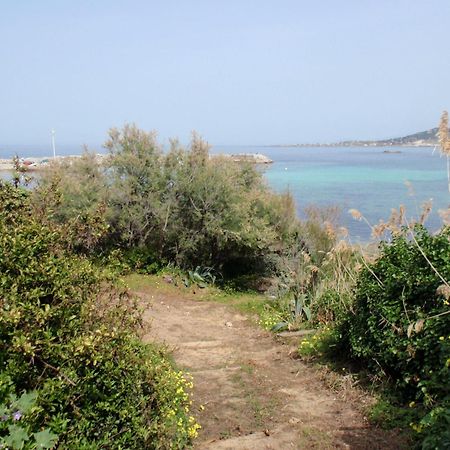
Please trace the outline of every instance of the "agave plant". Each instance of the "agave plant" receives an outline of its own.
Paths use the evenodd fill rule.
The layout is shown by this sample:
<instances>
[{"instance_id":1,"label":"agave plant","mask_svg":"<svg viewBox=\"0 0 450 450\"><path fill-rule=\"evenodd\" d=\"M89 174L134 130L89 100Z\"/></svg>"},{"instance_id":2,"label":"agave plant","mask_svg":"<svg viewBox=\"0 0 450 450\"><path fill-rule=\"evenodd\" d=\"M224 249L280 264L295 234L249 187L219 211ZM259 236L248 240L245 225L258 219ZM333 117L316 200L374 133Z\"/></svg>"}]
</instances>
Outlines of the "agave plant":
<instances>
[{"instance_id":1,"label":"agave plant","mask_svg":"<svg viewBox=\"0 0 450 450\"><path fill-rule=\"evenodd\" d=\"M289 318L285 321L280 322L276 324L271 328L275 332L291 328L293 324L295 324L304 319L309 321L311 318L311 310L307 303L308 298L306 294L294 289L292 298L289 305L290 305Z\"/></svg>"},{"instance_id":2,"label":"agave plant","mask_svg":"<svg viewBox=\"0 0 450 450\"><path fill-rule=\"evenodd\" d=\"M183 280L186 287L192 286L190 285L195 284L200 288L205 288L210 284L214 284L217 278L216 273L214 269L210 267L205 267L197 266L194 270L190 270L184 280Z\"/></svg>"}]
</instances>

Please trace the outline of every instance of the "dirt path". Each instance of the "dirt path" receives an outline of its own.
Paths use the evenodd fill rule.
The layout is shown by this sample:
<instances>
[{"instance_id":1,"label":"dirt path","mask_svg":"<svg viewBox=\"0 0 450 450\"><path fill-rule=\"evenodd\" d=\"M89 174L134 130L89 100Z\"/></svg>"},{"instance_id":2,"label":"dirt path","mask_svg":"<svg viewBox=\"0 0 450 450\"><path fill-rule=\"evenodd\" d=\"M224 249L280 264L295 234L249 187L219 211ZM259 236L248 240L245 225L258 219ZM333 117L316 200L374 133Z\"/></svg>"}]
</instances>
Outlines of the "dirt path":
<instances>
[{"instance_id":1,"label":"dirt path","mask_svg":"<svg viewBox=\"0 0 450 450\"><path fill-rule=\"evenodd\" d=\"M381 430L369 428L359 408L365 397L354 388L333 390L324 380L323 371L292 357L292 347L279 342L271 335L257 328L248 318L229 307L213 302L202 302L171 293L156 290L138 293L143 297L152 301L152 306L146 313L145 319L152 321L151 333L145 338L165 342L173 352L174 358L180 367L190 372L194 380L194 403L193 413L203 428L194 448L203 449L337 449L398 449L405 448L394 435ZM338 384L345 383L345 377L341 377Z\"/></svg>"}]
</instances>

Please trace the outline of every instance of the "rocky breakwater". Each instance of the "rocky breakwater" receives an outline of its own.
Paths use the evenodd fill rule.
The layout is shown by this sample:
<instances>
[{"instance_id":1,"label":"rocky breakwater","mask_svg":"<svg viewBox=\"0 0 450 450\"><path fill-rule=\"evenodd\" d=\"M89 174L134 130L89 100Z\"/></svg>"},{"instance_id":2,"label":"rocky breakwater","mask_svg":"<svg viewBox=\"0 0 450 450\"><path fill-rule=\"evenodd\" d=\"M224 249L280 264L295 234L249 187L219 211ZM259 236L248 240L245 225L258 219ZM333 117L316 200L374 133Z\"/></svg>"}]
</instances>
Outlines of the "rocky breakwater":
<instances>
[{"instance_id":1,"label":"rocky breakwater","mask_svg":"<svg viewBox=\"0 0 450 450\"><path fill-rule=\"evenodd\" d=\"M19 158L18 162L20 166L28 169L29 170L33 170L45 167L49 163L51 159L49 157L45 157L37 158L31 157L29 158ZM13 159L0 159L0 170L6 171L10 171L15 170L15 164Z\"/></svg>"},{"instance_id":2,"label":"rocky breakwater","mask_svg":"<svg viewBox=\"0 0 450 450\"><path fill-rule=\"evenodd\" d=\"M224 154L220 156L233 160L235 162L246 162L258 164L270 164L274 162L265 155L258 153L240 153L238 154Z\"/></svg>"},{"instance_id":3,"label":"rocky breakwater","mask_svg":"<svg viewBox=\"0 0 450 450\"><path fill-rule=\"evenodd\" d=\"M29 170L30 171L42 169L46 168L49 164L54 163L64 163L69 165L75 160L81 157L81 155L70 155L66 156L57 156L56 158L50 157L35 157L19 158L19 165ZM11 171L15 170L14 159L0 159L0 171ZM102 154L96 154L95 156L98 163L102 163L106 155Z\"/></svg>"}]
</instances>

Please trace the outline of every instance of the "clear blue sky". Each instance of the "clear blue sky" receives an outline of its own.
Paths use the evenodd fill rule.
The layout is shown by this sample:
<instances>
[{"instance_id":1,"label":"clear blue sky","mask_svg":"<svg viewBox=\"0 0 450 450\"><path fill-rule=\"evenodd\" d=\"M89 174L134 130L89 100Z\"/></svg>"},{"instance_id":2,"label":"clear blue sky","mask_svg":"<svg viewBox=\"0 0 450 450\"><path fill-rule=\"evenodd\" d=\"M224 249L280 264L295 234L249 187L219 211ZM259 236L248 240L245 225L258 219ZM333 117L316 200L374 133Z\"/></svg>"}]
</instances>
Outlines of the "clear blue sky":
<instances>
[{"instance_id":1,"label":"clear blue sky","mask_svg":"<svg viewBox=\"0 0 450 450\"><path fill-rule=\"evenodd\" d=\"M450 63L449 44L450 0L191 0L165 1L123 0L0 0L0 144L41 144L49 141L50 128L56 128L59 143L75 144L104 142L108 128L135 121L141 128L158 130L162 141L172 136L186 141L194 128L213 144L254 144L322 142L354 138L380 138L397 136L436 126L442 110L450 107Z\"/></svg>"}]
</instances>

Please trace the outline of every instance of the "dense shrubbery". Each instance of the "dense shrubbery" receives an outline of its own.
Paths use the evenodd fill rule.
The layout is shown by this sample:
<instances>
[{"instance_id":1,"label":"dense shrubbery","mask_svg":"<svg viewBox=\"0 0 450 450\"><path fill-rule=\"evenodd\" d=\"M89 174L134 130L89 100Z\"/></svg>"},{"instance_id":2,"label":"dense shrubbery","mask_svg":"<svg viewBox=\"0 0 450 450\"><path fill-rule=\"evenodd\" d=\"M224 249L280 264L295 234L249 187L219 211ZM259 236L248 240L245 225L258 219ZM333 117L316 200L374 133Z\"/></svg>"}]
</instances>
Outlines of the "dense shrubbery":
<instances>
[{"instance_id":1,"label":"dense shrubbery","mask_svg":"<svg viewBox=\"0 0 450 450\"><path fill-rule=\"evenodd\" d=\"M187 414L189 400L185 389L188 382L171 365L160 349L141 344L137 332L140 316L133 301L124 290L114 286L105 273L101 272L85 259L71 254L66 247L66 237L59 228L46 226L44 219L31 206L27 192L0 183L0 347L0 443L16 448L50 448L56 440L59 448L87 449L104 448L184 448L195 435L197 426Z\"/></svg>"},{"instance_id":2,"label":"dense shrubbery","mask_svg":"<svg viewBox=\"0 0 450 450\"><path fill-rule=\"evenodd\" d=\"M395 382L397 395L402 403L410 403L411 407L424 408L426 415L412 427L425 435L423 448L450 448L450 311L449 307L450 289L448 282L450 278L450 228L445 228L437 235L431 235L420 225L413 230L407 229L395 236L392 242L381 245L381 253L375 262L362 270L359 276L355 295L354 312L344 324L343 329L352 355L367 362L372 371L382 371Z\"/></svg>"},{"instance_id":3,"label":"dense shrubbery","mask_svg":"<svg viewBox=\"0 0 450 450\"><path fill-rule=\"evenodd\" d=\"M74 238L74 247L84 251L94 248L97 253L112 247L121 248L124 254L132 257L145 255L144 266L163 261L172 262L183 268L212 267L222 272L234 274L265 271L273 268L277 255L294 242L296 223L294 206L290 197L276 195L270 192L258 171L249 164L238 164L221 157L210 158L207 144L194 135L188 151L173 141L169 152L164 154L153 134L146 133L132 126L126 126L121 130L112 130L106 146L110 153L102 168L89 153L69 166L53 167L42 179L40 188L36 192L36 204L49 204L48 186L53 186L58 194L52 198L56 206L53 218L61 223L72 223L71 229L80 231Z\"/></svg>"}]
</instances>

